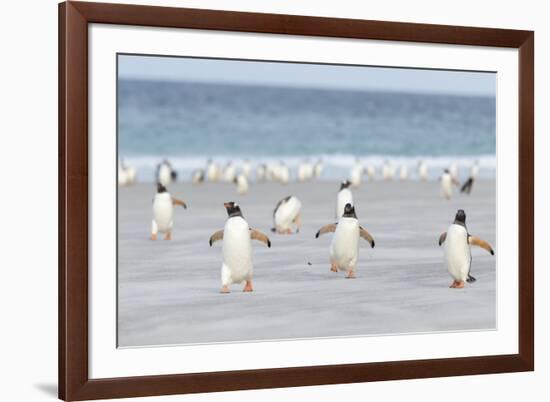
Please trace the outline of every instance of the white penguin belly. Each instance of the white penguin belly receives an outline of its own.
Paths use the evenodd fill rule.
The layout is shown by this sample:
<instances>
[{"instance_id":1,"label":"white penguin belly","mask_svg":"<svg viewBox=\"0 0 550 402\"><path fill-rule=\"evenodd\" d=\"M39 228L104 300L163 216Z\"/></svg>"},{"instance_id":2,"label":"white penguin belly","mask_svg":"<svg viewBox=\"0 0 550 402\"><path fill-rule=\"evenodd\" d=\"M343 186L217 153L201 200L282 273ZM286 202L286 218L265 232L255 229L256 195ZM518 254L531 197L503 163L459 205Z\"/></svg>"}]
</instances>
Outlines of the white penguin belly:
<instances>
[{"instance_id":1,"label":"white penguin belly","mask_svg":"<svg viewBox=\"0 0 550 402\"><path fill-rule=\"evenodd\" d=\"M166 164L165 166L164 164L160 166L158 174L158 182L164 186L166 187L170 184L171 180L171 173L170 169Z\"/></svg>"},{"instance_id":2,"label":"white penguin belly","mask_svg":"<svg viewBox=\"0 0 550 402\"><path fill-rule=\"evenodd\" d=\"M227 284L234 283L239 283L244 280L251 279L252 273L252 255L250 233L248 223L241 217L232 217L227 220L224 228L223 247L223 264L229 272L229 278L223 278L224 274L224 268L222 265L222 282L229 280Z\"/></svg>"},{"instance_id":3,"label":"white penguin belly","mask_svg":"<svg viewBox=\"0 0 550 402\"><path fill-rule=\"evenodd\" d=\"M301 202L295 197L291 197L287 202L279 206L275 214L274 221L276 229L282 230L291 229L292 223L297 216L300 212L301 208Z\"/></svg>"},{"instance_id":4,"label":"white penguin belly","mask_svg":"<svg viewBox=\"0 0 550 402\"><path fill-rule=\"evenodd\" d=\"M443 197L450 198L452 194L452 180L450 175L444 175L441 180L441 196Z\"/></svg>"},{"instance_id":5,"label":"white penguin belly","mask_svg":"<svg viewBox=\"0 0 550 402\"><path fill-rule=\"evenodd\" d=\"M445 245L445 259L449 273L455 280L464 281L467 279L470 268L471 260L471 251L467 239L467 233L465 227L454 224L449 227L444 245Z\"/></svg>"},{"instance_id":6,"label":"white penguin belly","mask_svg":"<svg viewBox=\"0 0 550 402\"><path fill-rule=\"evenodd\" d=\"M353 206L353 197L351 192L349 189L345 188L338 192L337 198L336 219L339 220L342 216L344 212L345 206L348 202L349 203Z\"/></svg>"},{"instance_id":7,"label":"white penguin belly","mask_svg":"<svg viewBox=\"0 0 550 402\"><path fill-rule=\"evenodd\" d=\"M357 219L344 217L339 220L332 240L330 250L330 255L331 263L337 265L339 269L346 270L355 270L357 261L358 253L359 229L359 225Z\"/></svg>"},{"instance_id":8,"label":"white penguin belly","mask_svg":"<svg viewBox=\"0 0 550 402\"><path fill-rule=\"evenodd\" d=\"M156 196L153 205L153 217L157 225L158 230L162 232L171 231L173 224L173 206L171 198L168 193L156 194Z\"/></svg>"}]
</instances>

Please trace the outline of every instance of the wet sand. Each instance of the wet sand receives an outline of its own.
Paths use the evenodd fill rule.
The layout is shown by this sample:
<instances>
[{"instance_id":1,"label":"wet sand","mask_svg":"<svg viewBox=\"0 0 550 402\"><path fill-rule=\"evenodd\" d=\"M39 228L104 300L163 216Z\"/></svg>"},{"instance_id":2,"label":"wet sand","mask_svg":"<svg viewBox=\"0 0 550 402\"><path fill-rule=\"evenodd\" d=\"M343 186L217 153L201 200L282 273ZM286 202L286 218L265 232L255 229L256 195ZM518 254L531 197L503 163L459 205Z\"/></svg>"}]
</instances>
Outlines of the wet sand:
<instances>
[{"instance_id":1,"label":"wet sand","mask_svg":"<svg viewBox=\"0 0 550 402\"><path fill-rule=\"evenodd\" d=\"M329 272L328 251L332 234L315 239L315 233L322 225L333 222L338 183L334 182L291 183L285 186L277 183L251 183L248 195L238 196L234 185L210 183L194 186L189 183L174 183L169 189L173 195L186 201L190 208L176 210L173 241L150 241L151 211L154 185L145 183L119 188L118 243L118 335L120 347L301 338L492 329L496 327L496 258L478 248L473 248L472 274L479 280L460 291L447 288L452 281L443 262L443 251L437 244L439 234L447 229L459 207L466 211L469 232L490 241L497 253L496 232L495 181L477 181L470 196L457 194L449 201L439 198L439 182L367 182L353 191L359 222L375 237L376 247L372 250L366 241L361 240L356 279L344 279L344 273ZM220 294L221 242L209 248L208 239L213 232L223 227L226 219L223 201L238 201L250 226L269 235L273 244L270 250L257 241L253 243L254 293L242 293L242 285L233 285L231 294ZM273 208L278 200L292 193L302 201L302 231L298 234L285 236L271 233Z\"/></svg>"}]
</instances>

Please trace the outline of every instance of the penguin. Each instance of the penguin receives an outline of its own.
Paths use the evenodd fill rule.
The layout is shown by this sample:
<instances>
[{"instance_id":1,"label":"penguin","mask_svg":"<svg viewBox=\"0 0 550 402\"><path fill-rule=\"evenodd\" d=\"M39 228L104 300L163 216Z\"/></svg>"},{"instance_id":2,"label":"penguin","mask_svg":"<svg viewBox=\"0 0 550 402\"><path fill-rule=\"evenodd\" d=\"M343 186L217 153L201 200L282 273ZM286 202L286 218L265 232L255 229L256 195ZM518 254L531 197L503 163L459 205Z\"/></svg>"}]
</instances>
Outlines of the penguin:
<instances>
[{"instance_id":1,"label":"penguin","mask_svg":"<svg viewBox=\"0 0 550 402\"><path fill-rule=\"evenodd\" d=\"M229 161L226 165L224 171L224 180L227 182L233 182L236 176L236 169L234 165L233 165L231 161Z\"/></svg>"},{"instance_id":2,"label":"penguin","mask_svg":"<svg viewBox=\"0 0 550 402\"><path fill-rule=\"evenodd\" d=\"M382 168L382 174L383 180L387 181L391 181L393 179L394 173L394 169L390 162L389 161L385 161Z\"/></svg>"},{"instance_id":3,"label":"penguin","mask_svg":"<svg viewBox=\"0 0 550 402\"><path fill-rule=\"evenodd\" d=\"M479 172L479 161L476 160L470 169L470 177L474 179L474 180L477 179Z\"/></svg>"},{"instance_id":4,"label":"penguin","mask_svg":"<svg viewBox=\"0 0 550 402\"><path fill-rule=\"evenodd\" d=\"M281 183L287 185L290 179L290 174L289 169L284 162L281 161L277 169L277 180Z\"/></svg>"},{"instance_id":5,"label":"penguin","mask_svg":"<svg viewBox=\"0 0 550 402\"><path fill-rule=\"evenodd\" d=\"M226 202L224 205L228 215L224 228L216 232L210 237L209 242L210 248L216 241L223 240L222 247L223 260L221 270L221 280L222 284L221 293L230 293L230 285L234 283L239 283L246 282L242 292L253 292L252 280L253 268L252 261L251 240L257 240L266 244L269 249L271 246L271 241L266 235L257 230L250 228L247 222L244 218L240 208L235 202Z\"/></svg>"},{"instance_id":6,"label":"penguin","mask_svg":"<svg viewBox=\"0 0 550 402\"><path fill-rule=\"evenodd\" d=\"M262 163L256 169L256 181L262 181L266 180L267 176L267 167L266 165Z\"/></svg>"},{"instance_id":7,"label":"penguin","mask_svg":"<svg viewBox=\"0 0 550 402\"><path fill-rule=\"evenodd\" d=\"M452 186L454 185L458 185L458 182L452 176L449 170L450 169L445 169L440 179L440 193L441 197L445 198L450 201L452 194Z\"/></svg>"},{"instance_id":8,"label":"penguin","mask_svg":"<svg viewBox=\"0 0 550 402\"><path fill-rule=\"evenodd\" d=\"M241 171L242 171L242 175L244 175L246 179L250 179L251 175L252 167L250 161L247 159L245 159L243 163Z\"/></svg>"},{"instance_id":9,"label":"penguin","mask_svg":"<svg viewBox=\"0 0 550 402\"><path fill-rule=\"evenodd\" d=\"M167 160L163 160L163 162L158 165L156 171L156 181L166 187L173 181L175 181L177 177L177 173L173 170L171 164Z\"/></svg>"},{"instance_id":10,"label":"penguin","mask_svg":"<svg viewBox=\"0 0 550 402\"><path fill-rule=\"evenodd\" d=\"M157 240L157 235L159 231L165 234L164 240L171 240L172 236L173 222L173 205L180 205L187 209L187 204L183 201L171 196L168 192L165 186L158 182L157 187L157 192L154 198L152 210L153 214L151 240Z\"/></svg>"},{"instance_id":11,"label":"penguin","mask_svg":"<svg viewBox=\"0 0 550 402\"><path fill-rule=\"evenodd\" d=\"M449 172L452 178L456 181L458 181L458 167L457 163L451 163L451 164L449 168Z\"/></svg>"},{"instance_id":12,"label":"penguin","mask_svg":"<svg viewBox=\"0 0 550 402\"><path fill-rule=\"evenodd\" d=\"M469 233L466 226L466 215L463 209L459 209L456 214L454 222L449 226L448 230L440 235L439 240L439 247L445 242L444 249L445 260L449 274L453 277L453 282L449 288L464 288L465 282L472 283L477 280L471 274L471 261L472 263L471 248L472 245L478 246L486 250L492 255L494 255L494 251L489 243Z\"/></svg>"},{"instance_id":13,"label":"penguin","mask_svg":"<svg viewBox=\"0 0 550 402\"><path fill-rule=\"evenodd\" d=\"M421 181L427 181L428 179L428 169L427 164L423 161L419 161L418 164L418 174Z\"/></svg>"},{"instance_id":14,"label":"penguin","mask_svg":"<svg viewBox=\"0 0 550 402\"><path fill-rule=\"evenodd\" d=\"M197 169L193 171L191 180L193 184L199 184L204 182L205 178L205 173L203 169Z\"/></svg>"},{"instance_id":15,"label":"penguin","mask_svg":"<svg viewBox=\"0 0 550 402\"><path fill-rule=\"evenodd\" d=\"M242 173L239 173L234 180L234 182L237 186L237 193L241 195L243 195L247 193L249 188L248 181L247 177Z\"/></svg>"},{"instance_id":16,"label":"penguin","mask_svg":"<svg viewBox=\"0 0 550 402\"><path fill-rule=\"evenodd\" d=\"M220 180L220 169L218 165L210 159L209 159L207 163L206 172L206 177L208 181L210 181L215 182Z\"/></svg>"},{"instance_id":17,"label":"penguin","mask_svg":"<svg viewBox=\"0 0 550 402\"><path fill-rule=\"evenodd\" d=\"M301 182L307 181L311 179L313 175L313 167L310 162L309 160L304 160L298 167L298 173L297 171L298 180Z\"/></svg>"},{"instance_id":18,"label":"penguin","mask_svg":"<svg viewBox=\"0 0 550 402\"><path fill-rule=\"evenodd\" d=\"M273 216L274 226L271 230L272 232L276 232L280 234L292 234L292 225L296 226L296 233L298 233L301 227L301 219L300 214L302 205L300 200L294 196L291 195L286 197L278 202L273 212Z\"/></svg>"},{"instance_id":19,"label":"penguin","mask_svg":"<svg viewBox=\"0 0 550 402\"><path fill-rule=\"evenodd\" d=\"M366 169L366 173L369 180L371 181L375 179L376 171L375 167L372 165L368 165Z\"/></svg>"},{"instance_id":20,"label":"penguin","mask_svg":"<svg viewBox=\"0 0 550 402\"><path fill-rule=\"evenodd\" d=\"M357 159L354 166L351 168L350 175L350 183L354 188L358 187L361 183L364 172L364 168L359 159Z\"/></svg>"},{"instance_id":21,"label":"penguin","mask_svg":"<svg viewBox=\"0 0 550 402\"><path fill-rule=\"evenodd\" d=\"M400 169L400 173L399 176L401 181L407 180L408 176L408 169L406 165L401 165Z\"/></svg>"},{"instance_id":22,"label":"penguin","mask_svg":"<svg viewBox=\"0 0 550 402\"><path fill-rule=\"evenodd\" d=\"M355 278L355 274L357 263L359 243L359 236L371 244L371 248L375 248L375 242L372 236L367 230L360 226L356 215L355 208L349 203L345 205L343 216L339 218L337 223L326 225L321 228L316 234L316 238L325 233L334 232L330 247L330 255L331 271L336 272L340 270L347 272L346 278Z\"/></svg>"},{"instance_id":23,"label":"penguin","mask_svg":"<svg viewBox=\"0 0 550 402\"><path fill-rule=\"evenodd\" d=\"M321 157L320 159L318 159L314 166L313 170L313 174L316 179L317 177L317 179L321 177L323 169L323 161Z\"/></svg>"},{"instance_id":24,"label":"penguin","mask_svg":"<svg viewBox=\"0 0 550 402\"><path fill-rule=\"evenodd\" d=\"M123 163L119 163L118 166L118 173L117 178L119 187L120 186L125 186L129 184L129 178L126 170L124 167Z\"/></svg>"},{"instance_id":25,"label":"penguin","mask_svg":"<svg viewBox=\"0 0 550 402\"><path fill-rule=\"evenodd\" d=\"M337 197L335 217L338 219L344 214L345 205L349 203L349 204L353 205L353 196L351 190L349 189L351 182L345 179L340 185L339 192L338 190Z\"/></svg>"}]
</instances>

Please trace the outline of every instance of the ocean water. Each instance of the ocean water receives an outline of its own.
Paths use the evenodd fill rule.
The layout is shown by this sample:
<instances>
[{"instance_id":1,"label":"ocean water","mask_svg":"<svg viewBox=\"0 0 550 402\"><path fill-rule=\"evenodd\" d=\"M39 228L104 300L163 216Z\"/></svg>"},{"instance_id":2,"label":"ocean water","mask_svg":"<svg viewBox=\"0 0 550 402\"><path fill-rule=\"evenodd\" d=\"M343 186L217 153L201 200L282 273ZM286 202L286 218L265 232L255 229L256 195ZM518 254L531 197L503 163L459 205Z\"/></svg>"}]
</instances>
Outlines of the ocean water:
<instances>
[{"instance_id":1,"label":"ocean water","mask_svg":"<svg viewBox=\"0 0 550 402\"><path fill-rule=\"evenodd\" d=\"M171 82L118 80L118 158L137 168L140 181L152 181L155 165L167 157L183 179L188 179L193 169L204 167L209 157L223 164L230 160L238 164L248 158L253 166L264 162L283 161L292 168L305 159L315 162L322 157L324 164L323 179L340 179L346 177L357 157L364 163L379 166L387 159L396 167L406 164L412 172L420 159L427 162L431 177L438 177L444 167L457 162L463 176L475 159L480 162L482 177L494 177L496 166L496 98L432 94L397 93L256 86L187 82Z\"/></svg>"}]
</instances>

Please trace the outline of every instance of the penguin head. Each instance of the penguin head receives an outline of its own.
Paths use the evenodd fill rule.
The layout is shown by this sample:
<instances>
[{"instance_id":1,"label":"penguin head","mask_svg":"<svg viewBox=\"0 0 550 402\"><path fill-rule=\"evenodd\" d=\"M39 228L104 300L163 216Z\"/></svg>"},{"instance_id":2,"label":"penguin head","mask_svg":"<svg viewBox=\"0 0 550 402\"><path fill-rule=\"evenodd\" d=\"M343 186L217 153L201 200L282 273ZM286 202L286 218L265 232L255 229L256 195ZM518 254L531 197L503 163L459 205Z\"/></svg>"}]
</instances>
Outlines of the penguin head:
<instances>
[{"instance_id":1,"label":"penguin head","mask_svg":"<svg viewBox=\"0 0 550 402\"><path fill-rule=\"evenodd\" d=\"M353 206L349 203L347 203L344 208L344 212L343 217L350 217L357 218L354 206Z\"/></svg>"},{"instance_id":2,"label":"penguin head","mask_svg":"<svg viewBox=\"0 0 550 402\"><path fill-rule=\"evenodd\" d=\"M449 169L445 168L447 169L444 169L444 173L449 174L450 173Z\"/></svg>"},{"instance_id":3,"label":"penguin head","mask_svg":"<svg viewBox=\"0 0 550 402\"><path fill-rule=\"evenodd\" d=\"M352 183L348 180L346 180L342 182L341 181L340 190L342 190L349 187L351 184Z\"/></svg>"},{"instance_id":4,"label":"penguin head","mask_svg":"<svg viewBox=\"0 0 550 402\"><path fill-rule=\"evenodd\" d=\"M238 216L242 217L242 213L238 204L234 202L225 202L224 205L228 214L228 217Z\"/></svg>"},{"instance_id":5,"label":"penguin head","mask_svg":"<svg viewBox=\"0 0 550 402\"><path fill-rule=\"evenodd\" d=\"M167 191L166 187L161 184L162 183L157 183L157 193L163 193L167 192Z\"/></svg>"},{"instance_id":6,"label":"penguin head","mask_svg":"<svg viewBox=\"0 0 550 402\"><path fill-rule=\"evenodd\" d=\"M466 219L466 215L464 211L465 210L459 209L456 214L455 217L455 222L459 222L460 223L465 224Z\"/></svg>"}]
</instances>

